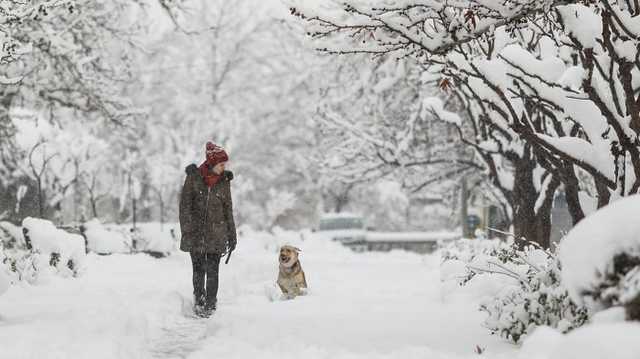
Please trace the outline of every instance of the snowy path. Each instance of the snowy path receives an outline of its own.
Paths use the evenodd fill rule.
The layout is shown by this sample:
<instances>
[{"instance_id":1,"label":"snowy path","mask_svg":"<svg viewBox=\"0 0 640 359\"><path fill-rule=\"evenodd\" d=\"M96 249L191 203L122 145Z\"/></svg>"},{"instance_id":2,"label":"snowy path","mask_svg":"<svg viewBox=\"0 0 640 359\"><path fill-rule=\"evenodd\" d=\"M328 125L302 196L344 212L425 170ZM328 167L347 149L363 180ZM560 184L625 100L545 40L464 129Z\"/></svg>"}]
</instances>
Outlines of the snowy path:
<instances>
[{"instance_id":1,"label":"snowy path","mask_svg":"<svg viewBox=\"0 0 640 359\"><path fill-rule=\"evenodd\" d=\"M388 358L474 358L476 344L486 349L486 358L511 357L515 348L490 335L479 325L482 317L474 304L458 300L443 300L440 292L437 256L421 256L405 253L371 254L354 254L332 244L303 242L302 263L312 290L309 296L290 301L272 301L277 270L275 248L247 241L227 266L222 265L219 312L210 320L196 320L184 316L185 304L190 300L190 266L188 256L180 254L159 261L143 255L90 256L88 274L77 280L58 280L39 286L13 287L0 301L0 358L152 358Z\"/></svg>"},{"instance_id":2,"label":"snowy path","mask_svg":"<svg viewBox=\"0 0 640 359\"><path fill-rule=\"evenodd\" d=\"M199 348L200 344L207 336L207 325L205 321L197 321L192 318L178 318L168 325L161 328L161 335L151 342L150 353L154 358L179 358L186 357Z\"/></svg>"}]
</instances>

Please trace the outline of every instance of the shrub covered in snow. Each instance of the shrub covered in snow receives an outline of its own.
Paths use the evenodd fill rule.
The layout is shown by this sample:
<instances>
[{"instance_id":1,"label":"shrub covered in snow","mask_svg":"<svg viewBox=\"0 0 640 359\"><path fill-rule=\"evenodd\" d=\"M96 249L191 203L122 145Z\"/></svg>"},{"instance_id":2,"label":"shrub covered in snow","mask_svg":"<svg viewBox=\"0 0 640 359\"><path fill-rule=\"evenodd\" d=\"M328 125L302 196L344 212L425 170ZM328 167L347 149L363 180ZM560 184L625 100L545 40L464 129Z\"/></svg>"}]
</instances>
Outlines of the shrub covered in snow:
<instances>
[{"instance_id":1,"label":"shrub covered in snow","mask_svg":"<svg viewBox=\"0 0 640 359\"><path fill-rule=\"evenodd\" d=\"M577 224L560 244L559 254L562 265L562 278L568 288L573 299L596 311L615 306L626 306L629 319L640 320L640 222L636 219L640 211L640 195L633 195L619 200L597 211Z\"/></svg>"},{"instance_id":2,"label":"shrub covered in snow","mask_svg":"<svg viewBox=\"0 0 640 359\"><path fill-rule=\"evenodd\" d=\"M507 287L503 293L492 300L482 305L481 309L488 314L485 324L493 333L497 333L508 339L518 342L522 336L530 332L533 328L544 325L556 328L563 332L567 332L585 324L588 319L588 313L586 309L575 304L570 298L566 289L561 284L559 263L556 258L550 258L546 263L535 265L522 264L527 268L525 275L521 276L518 287Z\"/></svg>"},{"instance_id":3,"label":"shrub covered in snow","mask_svg":"<svg viewBox=\"0 0 640 359\"><path fill-rule=\"evenodd\" d=\"M132 246L132 238L119 231L109 230L102 225L98 219L93 219L83 224L84 228L85 228L84 233L87 239L88 249L92 252L100 254L125 253L130 253Z\"/></svg>"},{"instance_id":4,"label":"shrub covered in snow","mask_svg":"<svg viewBox=\"0 0 640 359\"><path fill-rule=\"evenodd\" d=\"M588 313L586 309L575 304L570 298L566 289L561 283L559 262L554 254L529 246L522 251L512 242L470 240L460 240L443 250L443 268L447 268L448 273L444 279L452 279L450 268L459 268L464 264L465 272L461 272L455 277L460 285L469 285L477 281L485 280L488 275L495 281L501 281L501 289L493 296L483 299L480 308L488 314L484 324L490 331L512 341L517 342L534 328L543 325L553 327L565 332L583 325L588 319Z\"/></svg>"},{"instance_id":5,"label":"shrub covered in snow","mask_svg":"<svg viewBox=\"0 0 640 359\"><path fill-rule=\"evenodd\" d=\"M22 225L25 243L33 255L28 257L34 257L31 262L36 272L47 270L53 271L56 274L64 276L77 276L83 268L85 253L85 248L84 239L81 235L69 233L63 230L56 228L52 222L45 220L28 217L23 220Z\"/></svg>"},{"instance_id":6,"label":"shrub covered in snow","mask_svg":"<svg viewBox=\"0 0 640 359\"><path fill-rule=\"evenodd\" d=\"M180 238L180 232L178 223L166 223L151 222L147 223L137 223L135 231L130 224L110 224L102 226L102 230L113 234L118 241L123 241L128 248L127 252L137 252L148 253L154 256L159 257L166 256L178 249ZM103 232L100 236L106 236L107 234Z\"/></svg>"},{"instance_id":7,"label":"shrub covered in snow","mask_svg":"<svg viewBox=\"0 0 640 359\"><path fill-rule=\"evenodd\" d=\"M8 249L23 246L24 242L23 241L22 229L19 227L9 222L4 221L0 221L0 242L2 242L3 248Z\"/></svg>"},{"instance_id":8,"label":"shrub covered in snow","mask_svg":"<svg viewBox=\"0 0 640 359\"><path fill-rule=\"evenodd\" d=\"M11 282L22 281L26 281L33 284L38 278L38 269L47 266L44 257L39 265L38 261L41 257L38 253L24 247L14 247L12 248L4 248L2 252L2 263L6 273L9 275Z\"/></svg>"},{"instance_id":9,"label":"shrub covered in snow","mask_svg":"<svg viewBox=\"0 0 640 359\"><path fill-rule=\"evenodd\" d=\"M510 243L496 239L488 240L466 239L461 239L447 243L442 249L440 253L443 265L449 265L454 261L458 261L466 265L475 261L480 258L495 257L503 249L511 248ZM470 271L466 271L467 274L472 276L476 274Z\"/></svg>"},{"instance_id":10,"label":"shrub covered in snow","mask_svg":"<svg viewBox=\"0 0 640 359\"><path fill-rule=\"evenodd\" d=\"M66 277L79 275L84 269L85 250L84 239L81 235L69 233L54 226L52 222L34 218L25 218L21 228L6 222L0 223L0 280L0 287L20 281L26 281L30 283L34 283L44 280L51 275L56 275Z\"/></svg>"},{"instance_id":11,"label":"shrub covered in snow","mask_svg":"<svg viewBox=\"0 0 640 359\"><path fill-rule=\"evenodd\" d=\"M137 225L140 232L140 237L137 248L142 251L168 254L174 251L178 248L179 238L180 234L179 225L173 223L167 224L169 223L162 224L154 222L149 223L144 223Z\"/></svg>"},{"instance_id":12,"label":"shrub covered in snow","mask_svg":"<svg viewBox=\"0 0 640 359\"><path fill-rule=\"evenodd\" d=\"M3 243L0 241L0 295L4 294L10 286L11 282L10 270L5 263L5 259Z\"/></svg>"}]
</instances>

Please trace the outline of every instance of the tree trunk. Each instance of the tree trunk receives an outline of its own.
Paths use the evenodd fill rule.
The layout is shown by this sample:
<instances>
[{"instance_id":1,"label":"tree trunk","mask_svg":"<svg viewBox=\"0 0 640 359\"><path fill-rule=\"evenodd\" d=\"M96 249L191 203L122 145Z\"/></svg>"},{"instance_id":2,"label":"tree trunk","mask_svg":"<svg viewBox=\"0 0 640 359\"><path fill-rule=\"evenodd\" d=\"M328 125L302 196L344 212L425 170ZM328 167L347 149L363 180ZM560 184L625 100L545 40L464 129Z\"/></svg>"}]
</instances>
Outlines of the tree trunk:
<instances>
[{"instance_id":1,"label":"tree trunk","mask_svg":"<svg viewBox=\"0 0 640 359\"><path fill-rule=\"evenodd\" d=\"M579 198L579 194L580 186L572 164L568 164L561 172L561 174L563 181L565 196L569 212L572 218L572 222L574 226L585 217Z\"/></svg>"},{"instance_id":2,"label":"tree trunk","mask_svg":"<svg viewBox=\"0 0 640 359\"><path fill-rule=\"evenodd\" d=\"M162 197L160 194L159 198L160 198L159 202L160 206L160 217L161 231L163 230L164 222L164 202Z\"/></svg>"},{"instance_id":3,"label":"tree trunk","mask_svg":"<svg viewBox=\"0 0 640 359\"><path fill-rule=\"evenodd\" d=\"M553 202L553 194L559 185L559 181L552 179L547 189L545 200L536 211L536 203L538 199L538 193L533 182L533 171L536 162L532 159L523 159L516 164L514 180L514 189L513 218L514 232L516 239L521 247L525 245L527 241L536 243L544 248L550 248L551 216L551 210Z\"/></svg>"},{"instance_id":4,"label":"tree trunk","mask_svg":"<svg viewBox=\"0 0 640 359\"><path fill-rule=\"evenodd\" d=\"M97 203L97 201L92 195L91 198L90 198L92 210L93 218L98 218L97 207L96 201Z\"/></svg>"},{"instance_id":5,"label":"tree trunk","mask_svg":"<svg viewBox=\"0 0 640 359\"><path fill-rule=\"evenodd\" d=\"M515 213L513 221L515 238L520 239L519 243L521 247L525 245L526 241L536 243L545 248L550 248L551 219L551 205L546 208L541 207L536 215L534 211L536 197L530 197L534 202L526 203L522 203L525 201L519 201L518 208L514 209Z\"/></svg>"},{"instance_id":6,"label":"tree trunk","mask_svg":"<svg viewBox=\"0 0 640 359\"><path fill-rule=\"evenodd\" d=\"M79 210L81 199L79 175L80 177L79 168L79 162L76 158L74 161L74 171L75 169L74 178L74 221L78 223L79 217Z\"/></svg>"},{"instance_id":7,"label":"tree trunk","mask_svg":"<svg viewBox=\"0 0 640 359\"><path fill-rule=\"evenodd\" d=\"M412 215L411 209L412 209L411 205L411 201L409 200L405 209L405 228L412 228L411 225L411 213Z\"/></svg>"},{"instance_id":8,"label":"tree trunk","mask_svg":"<svg viewBox=\"0 0 640 359\"><path fill-rule=\"evenodd\" d=\"M335 207L334 209L336 213L338 213L342 212L348 203L349 201L349 190L345 190L335 196Z\"/></svg>"},{"instance_id":9,"label":"tree trunk","mask_svg":"<svg viewBox=\"0 0 640 359\"><path fill-rule=\"evenodd\" d=\"M136 196L134 192L131 172L129 172L128 177L129 194L130 194L132 201L132 229L135 230L136 228Z\"/></svg>"},{"instance_id":10,"label":"tree trunk","mask_svg":"<svg viewBox=\"0 0 640 359\"><path fill-rule=\"evenodd\" d=\"M601 208L607 205L610 201L611 193L607 185L601 181L596 180L596 187L598 194L598 199L597 208Z\"/></svg>"},{"instance_id":11,"label":"tree trunk","mask_svg":"<svg viewBox=\"0 0 640 359\"><path fill-rule=\"evenodd\" d=\"M44 218L44 197L41 180L39 177L37 180L38 201L38 210L39 216L40 218Z\"/></svg>"},{"instance_id":12,"label":"tree trunk","mask_svg":"<svg viewBox=\"0 0 640 359\"><path fill-rule=\"evenodd\" d=\"M133 224L132 224L134 231L136 228L136 200L135 195L132 200L132 220Z\"/></svg>"},{"instance_id":13,"label":"tree trunk","mask_svg":"<svg viewBox=\"0 0 640 359\"><path fill-rule=\"evenodd\" d=\"M468 191L466 178L461 178L460 197L460 204L461 208L460 213L460 218L462 229L462 234L463 238L471 238L471 235L468 220L467 221L468 213Z\"/></svg>"},{"instance_id":14,"label":"tree trunk","mask_svg":"<svg viewBox=\"0 0 640 359\"><path fill-rule=\"evenodd\" d=\"M93 218L98 218L97 208L97 204L98 198L96 197L95 190L96 185L95 183L96 179L94 175L91 181L91 186L87 186L87 191L89 195L89 198L91 206Z\"/></svg>"}]
</instances>

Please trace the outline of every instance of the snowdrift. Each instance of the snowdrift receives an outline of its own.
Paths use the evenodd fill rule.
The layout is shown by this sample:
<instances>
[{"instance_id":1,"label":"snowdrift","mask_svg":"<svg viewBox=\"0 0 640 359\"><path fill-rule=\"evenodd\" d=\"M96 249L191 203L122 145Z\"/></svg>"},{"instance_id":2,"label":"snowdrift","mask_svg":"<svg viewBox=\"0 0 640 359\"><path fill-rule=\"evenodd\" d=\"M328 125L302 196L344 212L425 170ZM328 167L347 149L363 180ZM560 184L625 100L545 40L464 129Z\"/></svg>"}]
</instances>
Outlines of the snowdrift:
<instances>
[{"instance_id":1,"label":"snowdrift","mask_svg":"<svg viewBox=\"0 0 640 359\"><path fill-rule=\"evenodd\" d=\"M538 327L545 325L567 332L584 325L589 318L587 310L571 301L567 290L560 281L560 267L558 259L552 254L533 247L521 249L511 240L506 242L493 240L462 240L451 243L442 250L441 280L443 284L443 293L448 297L466 295L472 301L480 299L479 309L487 315L482 325L492 333L517 343Z\"/></svg>"},{"instance_id":2,"label":"snowdrift","mask_svg":"<svg viewBox=\"0 0 640 359\"><path fill-rule=\"evenodd\" d=\"M563 335L557 331L547 327L540 327L526 340L517 358L522 359L564 359L568 358L595 359L611 358L616 359L636 359L640 350L640 342L638 338L640 334L640 324L632 323L597 323L577 329L569 334Z\"/></svg>"},{"instance_id":3,"label":"snowdrift","mask_svg":"<svg viewBox=\"0 0 640 359\"><path fill-rule=\"evenodd\" d=\"M85 228L85 235L87 239L87 244L90 251L99 254L126 253L130 252L132 245L131 237L125 235L119 231L108 230L102 225L98 219L92 219L84 224Z\"/></svg>"},{"instance_id":4,"label":"snowdrift","mask_svg":"<svg viewBox=\"0 0 640 359\"><path fill-rule=\"evenodd\" d=\"M169 223L150 222L136 224L136 230L133 232L131 224L104 224L99 232L96 232L96 239L103 245L107 246L113 250L108 253L122 253L139 252L148 253L158 257L166 256L178 249L180 238L179 224L175 223ZM119 246L123 243L125 248ZM113 236L109 238L109 233Z\"/></svg>"},{"instance_id":5,"label":"snowdrift","mask_svg":"<svg viewBox=\"0 0 640 359\"><path fill-rule=\"evenodd\" d=\"M179 225L175 223L165 224L162 225L156 222L152 222L148 223L142 223L138 225L139 232L142 239L141 246L137 247L145 251L164 253L169 253L177 250L180 238L180 234Z\"/></svg>"},{"instance_id":6,"label":"snowdrift","mask_svg":"<svg viewBox=\"0 0 640 359\"><path fill-rule=\"evenodd\" d=\"M32 252L37 254L37 258L34 259L34 266L40 271L55 269L59 275L66 276L77 276L84 267L85 251L85 243L84 239L81 235L69 233L63 230L56 228L52 222L46 220L28 217L22 221L23 232L25 230L24 239L28 249L32 249Z\"/></svg>"},{"instance_id":7,"label":"snowdrift","mask_svg":"<svg viewBox=\"0 0 640 359\"><path fill-rule=\"evenodd\" d=\"M560 245L559 254L562 265L562 279L574 300L584 304L596 311L612 306L625 304L640 294L640 234L640 222L636 219L640 211L640 195L634 195L619 200L597 211L580 222L570 231Z\"/></svg>"},{"instance_id":8,"label":"snowdrift","mask_svg":"<svg viewBox=\"0 0 640 359\"><path fill-rule=\"evenodd\" d=\"M63 258L82 260L85 252L84 238L80 235L72 234L60 229L56 228L52 222L46 220L28 217L22 221L23 229L26 229L25 239L28 237L32 247L36 250L43 254L58 253Z\"/></svg>"}]
</instances>

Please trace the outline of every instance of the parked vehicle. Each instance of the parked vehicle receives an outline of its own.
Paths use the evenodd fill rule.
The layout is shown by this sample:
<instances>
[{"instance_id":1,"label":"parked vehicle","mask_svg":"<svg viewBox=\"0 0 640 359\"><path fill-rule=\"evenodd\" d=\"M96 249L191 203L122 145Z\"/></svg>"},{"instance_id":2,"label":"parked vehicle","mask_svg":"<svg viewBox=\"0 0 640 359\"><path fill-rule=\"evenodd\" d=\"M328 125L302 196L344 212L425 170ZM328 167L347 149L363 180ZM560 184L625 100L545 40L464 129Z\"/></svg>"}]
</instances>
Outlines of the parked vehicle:
<instances>
[{"instance_id":1,"label":"parked vehicle","mask_svg":"<svg viewBox=\"0 0 640 359\"><path fill-rule=\"evenodd\" d=\"M352 242L346 245L356 252L371 251L381 251L402 250L420 253L431 253L438 249L439 246L450 241L456 240L461 237L459 231L432 231L428 232L367 232L364 241Z\"/></svg>"},{"instance_id":2,"label":"parked vehicle","mask_svg":"<svg viewBox=\"0 0 640 359\"><path fill-rule=\"evenodd\" d=\"M351 213L327 213L321 217L317 230L317 234L320 236L344 243L347 243L364 240L366 233L365 221L363 217L359 215Z\"/></svg>"},{"instance_id":3,"label":"parked vehicle","mask_svg":"<svg viewBox=\"0 0 640 359\"><path fill-rule=\"evenodd\" d=\"M327 213L321 217L316 233L317 237L338 241L354 251L358 252L404 250L419 253L430 253L434 251L443 243L461 238L459 231L400 232L378 232L366 226L363 216L351 213Z\"/></svg>"}]
</instances>

